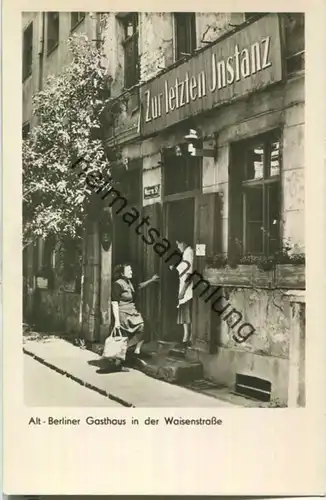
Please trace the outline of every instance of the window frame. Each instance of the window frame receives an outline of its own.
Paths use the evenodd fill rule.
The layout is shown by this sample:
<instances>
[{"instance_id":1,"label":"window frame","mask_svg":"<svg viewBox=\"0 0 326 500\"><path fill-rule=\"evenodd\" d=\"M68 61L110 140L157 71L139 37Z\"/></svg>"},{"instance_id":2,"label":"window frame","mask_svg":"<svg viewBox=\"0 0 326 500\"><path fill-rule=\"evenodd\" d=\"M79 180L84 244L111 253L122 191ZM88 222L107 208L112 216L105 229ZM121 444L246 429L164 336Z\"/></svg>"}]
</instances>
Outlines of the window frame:
<instances>
[{"instance_id":1,"label":"window frame","mask_svg":"<svg viewBox=\"0 0 326 500\"><path fill-rule=\"evenodd\" d=\"M305 14L300 12L299 13L293 12L295 13L282 13L282 19L284 43L284 54L287 79L290 79L295 76L304 74L305 70Z\"/></svg>"},{"instance_id":2,"label":"window frame","mask_svg":"<svg viewBox=\"0 0 326 500\"><path fill-rule=\"evenodd\" d=\"M175 46L174 55L175 62L179 61L187 57L187 54L192 55L195 51L197 47L197 41L196 18L196 12L174 12L174 42ZM183 53L180 49L180 44L178 32L179 26L179 20L183 18L181 17L184 16L185 24L184 22L185 30L187 33L187 40L185 43L186 46L189 42L189 48L185 47L185 51L188 51Z\"/></svg>"},{"instance_id":3,"label":"window frame","mask_svg":"<svg viewBox=\"0 0 326 500\"><path fill-rule=\"evenodd\" d=\"M77 27L80 24L85 20L86 16L86 12L75 12L75 11L70 13L70 31L73 32ZM77 21L73 23L73 15L76 14L77 14ZM78 15L82 14L81 15L81 16Z\"/></svg>"},{"instance_id":4,"label":"window frame","mask_svg":"<svg viewBox=\"0 0 326 500\"><path fill-rule=\"evenodd\" d=\"M22 78L23 82L32 74L33 56L33 21L31 21L25 28L23 34L23 59ZM29 29L31 32L31 38L30 42L31 42L27 49L26 39ZM29 56L30 60L29 59L29 64L26 63L27 55Z\"/></svg>"},{"instance_id":5,"label":"window frame","mask_svg":"<svg viewBox=\"0 0 326 500\"><path fill-rule=\"evenodd\" d=\"M139 83L140 79L140 70L139 47L139 12L130 12L125 15L119 19L122 26L124 32L122 44L124 53L124 89L129 89L133 87ZM132 25L132 34L128 36L127 31L127 24L131 19ZM133 60L132 64L127 65L127 61L130 56L128 53L128 50L131 46L131 49ZM132 74L128 73L128 71L132 71Z\"/></svg>"},{"instance_id":6,"label":"window frame","mask_svg":"<svg viewBox=\"0 0 326 500\"><path fill-rule=\"evenodd\" d=\"M230 152L231 164L229 182L230 205L229 210L229 248L228 253L230 257L239 252L241 257L248 255L264 257L268 258L274 255L280 249L282 238L282 227L281 223L282 205L282 179L283 165L282 142L283 132L281 128L275 128L262 134L258 134L251 138L238 141L232 143ZM262 188L262 228L263 233L262 238L262 252L256 252L248 251L248 218L247 205L249 189ZM246 157L250 148L263 145L263 177L255 179L245 179L244 172L244 168L241 172L241 165L245 166L246 160L242 163L234 158ZM270 227L269 218L271 206L268 200L270 193L270 186L276 185L278 200L278 221L277 240L275 246L275 250L271 251L270 247L272 240L270 232ZM278 175L270 176L266 175L271 163L271 146L273 142L279 142L279 171ZM233 221L236 212L241 206L241 217L235 225ZM236 249L236 240L240 240L242 250ZM240 200L234 200L234 196L240 197Z\"/></svg>"},{"instance_id":7,"label":"window frame","mask_svg":"<svg viewBox=\"0 0 326 500\"><path fill-rule=\"evenodd\" d=\"M52 12L47 12L47 56L48 56L57 48L59 44L60 34L60 12L50 11ZM57 38L55 42L51 45L49 45L49 40L53 40L49 36L49 32L50 22L51 16L55 16L53 15L57 15L57 25L58 23L57 30Z\"/></svg>"}]
</instances>

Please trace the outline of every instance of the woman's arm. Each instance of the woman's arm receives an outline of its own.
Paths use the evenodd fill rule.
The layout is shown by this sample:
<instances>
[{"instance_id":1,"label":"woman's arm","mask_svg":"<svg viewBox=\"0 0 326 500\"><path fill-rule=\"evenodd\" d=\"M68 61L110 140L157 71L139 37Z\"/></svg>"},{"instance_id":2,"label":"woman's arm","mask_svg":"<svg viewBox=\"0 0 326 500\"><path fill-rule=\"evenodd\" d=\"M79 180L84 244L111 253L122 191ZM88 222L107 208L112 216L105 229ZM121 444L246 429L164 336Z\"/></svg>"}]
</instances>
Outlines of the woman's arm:
<instances>
[{"instance_id":1,"label":"woman's arm","mask_svg":"<svg viewBox=\"0 0 326 500\"><path fill-rule=\"evenodd\" d=\"M114 320L114 325L116 328L120 327L119 307L119 306L117 301L112 301L112 308Z\"/></svg>"},{"instance_id":2,"label":"woman's arm","mask_svg":"<svg viewBox=\"0 0 326 500\"><path fill-rule=\"evenodd\" d=\"M140 290L146 287L150 284L158 281L159 280L159 276L157 275L153 275L153 277L146 281L139 283L138 288Z\"/></svg>"}]
</instances>

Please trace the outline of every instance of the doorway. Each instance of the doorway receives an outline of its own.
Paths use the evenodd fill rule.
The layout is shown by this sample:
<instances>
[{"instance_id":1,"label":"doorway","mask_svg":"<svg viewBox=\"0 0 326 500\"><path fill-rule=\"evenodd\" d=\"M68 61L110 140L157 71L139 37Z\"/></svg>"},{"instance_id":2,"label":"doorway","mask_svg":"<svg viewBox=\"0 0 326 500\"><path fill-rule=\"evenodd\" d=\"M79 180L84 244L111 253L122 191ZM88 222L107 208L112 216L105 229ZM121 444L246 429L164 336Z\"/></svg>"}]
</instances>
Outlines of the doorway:
<instances>
[{"instance_id":1,"label":"doorway","mask_svg":"<svg viewBox=\"0 0 326 500\"><path fill-rule=\"evenodd\" d=\"M179 284L179 277L178 272L174 269L172 270L168 267L177 263L177 258L165 263L163 259L162 272L162 307L161 311L162 323L161 339L168 341L181 341L182 337L182 326L177 324L177 311ZM171 251L179 252L176 243L176 239L180 238L194 248L194 218L195 206L194 197L187 198L170 201L165 204L165 234L171 246Z\"/></svg>"}]
</instances>

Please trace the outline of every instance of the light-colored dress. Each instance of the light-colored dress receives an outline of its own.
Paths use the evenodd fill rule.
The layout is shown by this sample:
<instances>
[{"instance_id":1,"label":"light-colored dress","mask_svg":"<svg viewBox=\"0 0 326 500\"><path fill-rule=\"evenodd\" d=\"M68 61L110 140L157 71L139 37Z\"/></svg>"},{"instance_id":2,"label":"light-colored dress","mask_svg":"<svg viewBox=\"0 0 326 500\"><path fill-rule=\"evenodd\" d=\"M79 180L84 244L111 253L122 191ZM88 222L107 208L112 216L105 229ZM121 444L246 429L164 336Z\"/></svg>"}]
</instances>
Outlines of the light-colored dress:
<instances>
[{"instance_id":1,"label":"light-colored dress","mask_svg":"<svg viewBox=\"0 0 326 500\"><path fill-rule=\"evenodd\" d=\"M194 252L192 248L189 245L184 251L182 255L182 261L176 266L179 276L179 295L183 289L189 275L193 272ZM178 305L177 323L182 324L191 323L192 311L193 288L190 283L184 295L183 299L179 300Z\"/></svg>"}]
</instances>

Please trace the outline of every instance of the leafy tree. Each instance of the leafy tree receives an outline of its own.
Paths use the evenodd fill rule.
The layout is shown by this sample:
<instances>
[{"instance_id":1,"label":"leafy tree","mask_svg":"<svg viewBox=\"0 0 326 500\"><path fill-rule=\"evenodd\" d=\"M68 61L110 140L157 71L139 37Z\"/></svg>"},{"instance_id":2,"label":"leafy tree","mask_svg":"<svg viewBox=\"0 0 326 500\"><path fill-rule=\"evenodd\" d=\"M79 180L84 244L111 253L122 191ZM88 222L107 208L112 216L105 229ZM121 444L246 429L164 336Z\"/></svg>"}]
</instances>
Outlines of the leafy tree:
<instances>
[{"instance_id":1,"label":"leafy tree","mask_svg":"<svg viewBox=\"0 0 326 500\"><path fill-rule=\"evenodd\" d=\"M23 142L23 232L24 246L40 236L45 238L50 235L56 235L60 238L69 236L74 238L80 234L90 201L94 195L91 188L85 182L85 175L79 176L73 166L77 159L84 158L79 166L88 168L87 172L100 172L104 179L108 178L110 162L105 151L101 134L103 117L111 114L111 118L120 111L120 103L110 98L110 88L111 78L105 65L102 51L91 43L86 36L74 34L67 42L70 61L58 75L48 77L42 90L33 96L33 113L36 118L36 124Z\"/></svg>"}]
</instances>

